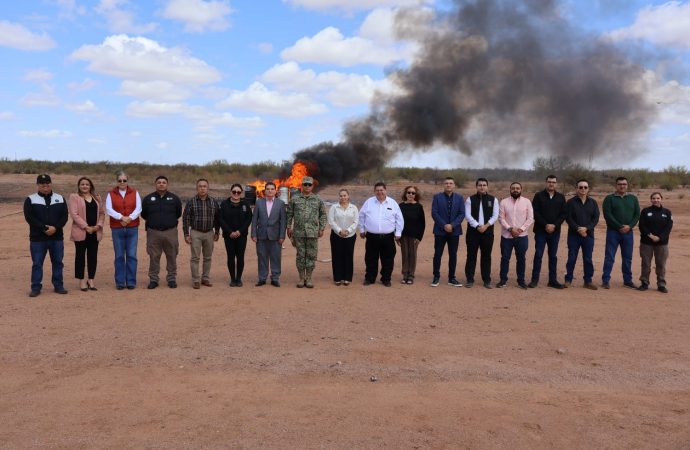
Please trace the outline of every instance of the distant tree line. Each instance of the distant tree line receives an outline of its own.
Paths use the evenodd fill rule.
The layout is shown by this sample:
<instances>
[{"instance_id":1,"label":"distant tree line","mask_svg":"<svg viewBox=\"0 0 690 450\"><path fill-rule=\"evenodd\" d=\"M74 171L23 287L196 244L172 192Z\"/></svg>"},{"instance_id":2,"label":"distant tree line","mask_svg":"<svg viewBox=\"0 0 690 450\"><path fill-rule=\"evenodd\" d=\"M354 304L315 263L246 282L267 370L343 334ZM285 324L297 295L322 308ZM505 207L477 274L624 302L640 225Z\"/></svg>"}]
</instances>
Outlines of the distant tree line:
<instances>
[{"instance_id":1,"label":"distant tree line","mask_svg":"<svg viewBox=\"0 0 690 450\"><path fill-rule=\"evenodd\" d=\"M661 171L654 171L647 169L598 169L574 162L567 157L552 157L537 157L532 164L532 169L496 168L468 169L452 168L382 167L363 170L351 183L372 184L380 179L389 182L441 183L446 176L454 177L458 185L472 184L477 177L484 177L492 181L542 181L549 174L555 174L563 184L574 185L578 179L585 178L593 185L612 185L617 176L626 176L634 188L642 189L650 187L656 187L667 190L690 186L690 173L685 166L670 166ZM3 157L0 161L0 174L37 174L42 173L84 175L107 177L123 170L136 179L146 179L159 174L164 174L178 183L192 183L202 176L213 183L228 184L239 181L246 182L286 177L290 173L291 161L265 161L252 164L231 163L225 160L216 160L202 165L182 164L167 165L144 163L121 163L109 161L92 162L24 160L12 160Z\"/></svg>"}]
</instances>

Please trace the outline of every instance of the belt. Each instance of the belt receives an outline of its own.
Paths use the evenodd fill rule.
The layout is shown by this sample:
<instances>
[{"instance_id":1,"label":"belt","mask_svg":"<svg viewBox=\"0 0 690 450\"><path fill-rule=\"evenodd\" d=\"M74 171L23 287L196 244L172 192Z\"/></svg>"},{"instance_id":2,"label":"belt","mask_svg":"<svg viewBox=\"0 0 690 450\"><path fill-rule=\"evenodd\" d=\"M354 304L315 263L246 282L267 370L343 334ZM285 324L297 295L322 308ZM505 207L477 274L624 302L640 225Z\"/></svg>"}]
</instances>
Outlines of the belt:
<instances>
[{"instance_id":1,"label":"belt","mask_svg":"<svg viewBox=\"0 0 690 450\"><path fill-rule=\"evenodd\" d=\"M158 231L165 231L177 228L176 226L174 227L162 228L148 227L148 229Z\"/></svg>"},{"instance_id":2,"label":"belt","mask_svg":"<svg viewBox=\"0 0 690 450\"><path fill-rule=\"evenodd\" d=\"M209 229L207 230L203 230L192 228L192 230L203 233L207 233L215 230L214 229L214 228Z\"/></svg>"},{"instance_id":3,"label":"belt","mask_svg":"<svg viewBox=\"0 0 690 450\"><path fill-rule=\"evenodd\" d=\"M394 232L389 233L385 234L379 234L367 232L366 235L367 238L371 237L376 238L383 238L392 237L394 236Z\"/></svg>"}]
</instances>

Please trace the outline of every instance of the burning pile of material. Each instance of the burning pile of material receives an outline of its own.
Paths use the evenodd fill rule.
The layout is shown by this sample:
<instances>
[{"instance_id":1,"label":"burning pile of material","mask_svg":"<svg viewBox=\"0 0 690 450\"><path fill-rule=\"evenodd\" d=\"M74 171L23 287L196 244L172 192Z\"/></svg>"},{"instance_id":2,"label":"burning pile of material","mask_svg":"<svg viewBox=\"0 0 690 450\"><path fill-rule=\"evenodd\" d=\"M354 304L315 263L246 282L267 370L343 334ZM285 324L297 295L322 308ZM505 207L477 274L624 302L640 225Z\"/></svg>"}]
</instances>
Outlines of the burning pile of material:
<instances>
[{"instance_id":1,"label":"burning pile of material","mask_svg":"<svg viewBox=\"0 0 690 450\"><path fill-rule=\"evenodd\" d=\"M294 162L291 168L291 172L289 176L284 178L277 178L271 181L276 185L277 190L282 187L286 187L289 189L298 189L301 185L303 176L310 176L314 177L317 173L317 167L315 163L310 161L301 161L299 160ZM246 184L256 188L256 197L263 197L266 183L269 182L266 180L257 180ZM313 184L318 185L316 178Z\"/></svg>"}]
</instances>

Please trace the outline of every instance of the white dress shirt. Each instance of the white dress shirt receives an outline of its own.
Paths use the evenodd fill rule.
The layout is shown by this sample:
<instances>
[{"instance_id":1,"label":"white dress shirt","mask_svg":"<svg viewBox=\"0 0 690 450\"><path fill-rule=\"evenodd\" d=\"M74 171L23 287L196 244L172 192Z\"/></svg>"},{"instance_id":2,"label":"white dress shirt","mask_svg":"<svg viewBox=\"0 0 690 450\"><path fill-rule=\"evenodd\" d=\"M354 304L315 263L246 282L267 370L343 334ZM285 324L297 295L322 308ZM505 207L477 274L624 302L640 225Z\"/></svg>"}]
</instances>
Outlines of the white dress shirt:
<instances>
[{"instance_id":1,"label":"white dress shirt","mask_svg":"<svg viewBox=\"0 0 690 450\"><path fill-rule=\"evenodd\" d=\"M328 222L332 230L341 237L339 233L343 230L347 231L348 235L345 237L349 238L355 235L359 222L359 213L356 206L351 203L348 203L347 207L344 208L338 203L331 206L328 213Z\"/></svg>"},{"instance_id":2,"label":"white dress shirt","mask_svg":"<svg viewBox=\"0 0 690 450\"><path fill-rule=\"evenodd\" d=\"M483 206L481 200L479 204L479 208L478 217L476 218L472 217L471 204L471 197L468 196L465 202L465 219L467 220L470 227L475 228L485 223L484 218ZM499 214L499 200L496 198L494 198L492 214L488 221L488 225L493 225L498 220Z\"/></svg>"},{"instance_id":3,"label":"white dress shirt","mask_svg":"<svg viewBox=\"0 0 690 450\"><path fill-rule=\"evenodd\" d=\"M404 220L398 203L390 197L386 197L382 203L375 196L370 198L363 204L359 214L359 224L360 232L364 232L378 234L385 234L394 233L396 237L400 237L404 226Z\"/></svg>"}]
</instances>

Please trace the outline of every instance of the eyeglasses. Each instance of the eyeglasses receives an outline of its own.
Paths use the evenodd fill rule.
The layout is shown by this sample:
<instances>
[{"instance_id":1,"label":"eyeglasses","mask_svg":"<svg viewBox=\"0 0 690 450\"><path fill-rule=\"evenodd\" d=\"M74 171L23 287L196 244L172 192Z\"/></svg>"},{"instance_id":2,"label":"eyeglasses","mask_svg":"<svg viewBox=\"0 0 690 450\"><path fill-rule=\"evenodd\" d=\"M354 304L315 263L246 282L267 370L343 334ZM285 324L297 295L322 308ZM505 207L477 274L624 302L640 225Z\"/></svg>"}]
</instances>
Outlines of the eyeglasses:
<instances>
[{"instance_id":1,"label":"eyeglasses","mask_svg":"<svg viewBox=\"0 0 690 450\"><path fill-rule=\"evenodd\" d=\"M301 185L309 187L313 185L312 183L304 183Z\"/></svg>"},{"instance_id":2,"label":"eyeglasses","mask_svg":"<svg viewBox=\"0 0 690 450\"><path fill-rule=\"evenodd\" d=\"M587 186L578 186L578 189L583 189L585 190L590 188Z\"/></svg>"},{"instance_id":3,"label":"eyeglasses","mask_svg":"<svg viewBox=\"0 0 690 450\"><path fill-rule=\"evenodd\" d=\"M129 180L125 179L118 179L117 182L120 183L125 183Z\"/></svg>"},{"instance_id":4,"label":"eyeglasses","mask_svg":"<svg viewBox=\"0 0 690 450\"><path fill-rule=\"evenodd\" d=\"M406 194L409 195L416 195L416 192L412 191L407 191Z\"/></svg>"},{"instance_id":5,"label":"eyeglasses","mask_svg":"<svg viewBox=\"0 0 690 450\"><path fill-rule=\"evenodd\" d=\"M232 190L231 193L234 194L241 194L242 192L243 191L236 190Z\"/></svg>"}]
</instances>

